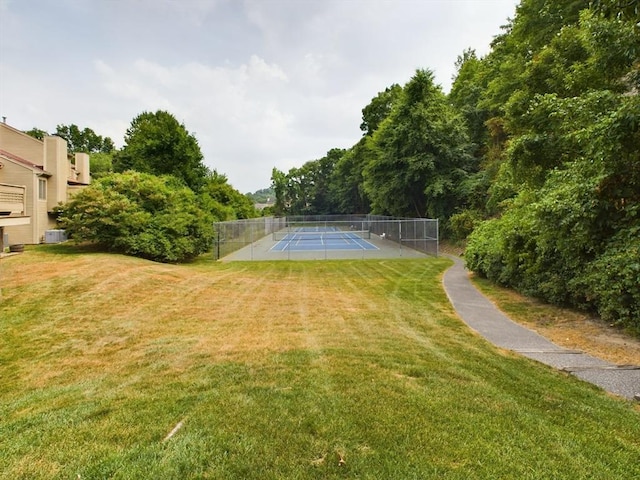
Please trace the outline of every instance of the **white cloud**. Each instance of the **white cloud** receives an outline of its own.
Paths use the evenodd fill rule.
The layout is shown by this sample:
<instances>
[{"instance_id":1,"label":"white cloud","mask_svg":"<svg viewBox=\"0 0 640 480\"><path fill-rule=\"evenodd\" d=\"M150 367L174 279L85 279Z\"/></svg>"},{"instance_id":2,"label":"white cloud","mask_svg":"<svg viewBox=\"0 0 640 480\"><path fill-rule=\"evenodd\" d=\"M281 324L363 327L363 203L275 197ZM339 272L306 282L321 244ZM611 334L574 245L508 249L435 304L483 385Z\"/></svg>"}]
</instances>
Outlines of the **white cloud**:
<instances>
[{"instance_id":1,"label":"white cloud","mask_svg":"<svg viewBox=\"0 0 640 480\"><path fill-rule=\"evenodd\" d=\"M263 185L268 185L271 171L279 151L295 138L292 132L293 113L288 110L286 96L287 74L277 65L271 64L255 55L237 67L213 67L193 62L172 67L166 67L147 60L138 60L131 65L119 67L101 61L96 63L96 68L101 77L101 82L109 96L136 103L139 111L168 110L198 138L207 164L221 173L233 172L238 169L243 173L239 178L231 174L233 180L240 180L248 175L261 175Z\"/></svg>"}]
</instances>

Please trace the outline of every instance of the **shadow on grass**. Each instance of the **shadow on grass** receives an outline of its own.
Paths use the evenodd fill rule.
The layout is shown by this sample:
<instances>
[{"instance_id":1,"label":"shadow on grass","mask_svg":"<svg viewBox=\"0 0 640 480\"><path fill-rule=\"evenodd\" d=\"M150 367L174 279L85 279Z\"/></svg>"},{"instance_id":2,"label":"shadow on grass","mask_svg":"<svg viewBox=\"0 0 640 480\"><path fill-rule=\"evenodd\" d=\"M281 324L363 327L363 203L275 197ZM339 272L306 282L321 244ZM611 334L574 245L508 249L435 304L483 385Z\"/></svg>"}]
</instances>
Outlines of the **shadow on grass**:
<instances>
[{"instance_id":1,"label":"shadow on grass","mask_svg":"<svg viewBox=\"0 0 640 480\"><path fill-rule=\"evenodd\" d=\"M73 242L63 242L65 243L51 244L29 245L25 246L25 251L37 251L50 254L61 255L97 254L98 253L114 253L100 245L91 243L83 243L77 244Z\"/></svg>"},{"instance_id":2,"label":"shadow on grass","mask_svg":"<svg viewBox=\"0 0 640 480\"><path fill-rule=\"evenodd\" d=\"M52 244L26 245L24 251L36 251L53 255L68 256L72 256L92 254L105 254L122 255L134 257L133 255L127 255L122 252L111 250L103 245L87 242L77 244L72 241L62 242L64 243ZM191 260L169 264L194 265L203 265L214 264L217 262L209 251ZM157 263L163 263L141 257L136 257Z\"/></svg>"}]
</instances>

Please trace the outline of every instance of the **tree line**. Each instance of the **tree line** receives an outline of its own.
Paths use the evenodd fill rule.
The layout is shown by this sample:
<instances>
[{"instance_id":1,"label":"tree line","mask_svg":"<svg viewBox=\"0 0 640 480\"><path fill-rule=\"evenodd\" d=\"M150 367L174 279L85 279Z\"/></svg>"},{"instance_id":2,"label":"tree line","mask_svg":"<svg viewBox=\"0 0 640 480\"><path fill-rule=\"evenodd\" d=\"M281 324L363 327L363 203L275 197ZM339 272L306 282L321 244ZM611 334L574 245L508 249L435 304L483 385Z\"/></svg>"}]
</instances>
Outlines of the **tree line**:
<instances>
[{"instance_id":1,"label":"tree line","mask_svg":"<svg viewBox=\"0 0 640 480\"><path fill-rule=\"evenodd\" d=\"M351 149L331 149L326 156L285 172L273 169L271 182L276 195L275 212L281 214L363 213L440 218L443 234L453 241L466 241L466 265L476 273L549 302L595 311L607 321L640 330L640 97L640 5L626 0L521 0L513 17L494 39L489 53L481 58L470 48L459 56L451 90L445 95L429 70L418 70L404 86L393 85L380 92L362 111L362 137Z\"/></svg>"}]
</instances>

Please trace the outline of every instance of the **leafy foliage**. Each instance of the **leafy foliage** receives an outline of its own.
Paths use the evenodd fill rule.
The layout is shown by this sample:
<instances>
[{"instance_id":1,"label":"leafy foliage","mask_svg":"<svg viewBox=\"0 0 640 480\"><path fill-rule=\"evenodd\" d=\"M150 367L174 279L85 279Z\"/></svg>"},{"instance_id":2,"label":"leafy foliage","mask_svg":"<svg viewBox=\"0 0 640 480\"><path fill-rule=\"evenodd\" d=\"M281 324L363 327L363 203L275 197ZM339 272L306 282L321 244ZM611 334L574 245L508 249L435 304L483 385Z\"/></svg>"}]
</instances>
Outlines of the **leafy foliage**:
<instances>
[{"instance_id":1,"label":"leafy foliage","mask_svg":"<svg viewBox=\"0 0 640 480\"><path fill-rule=\"evenodd\" d=\"M362 122L359 128L364 131L366 135L371 136L378 129L381 124L390 114L394 106L398 101L401 95L402 89L398 84L394 84L378 94L362 111Z\"/></svg>"},{"instance_id":2,"label":"leafy foliage","mask_svg":"<svg viewBox=\"0 0 640 480\"><path fill-rule=\"evenodd\" d=\"M466 257L471 269L501 284L511 286L554 303L568 304L594 310L607 319L640 330L640 297L637 293L640 277L637 270L640 241L640 153L637 149L640 139L640 101L638 97L595 92L580 98L569 99L545 98L549 105L554 104L561 120L555 131L559 144L572 152L571 159L552 169L541 187L535 190L522 190L511 207L501 217L484 223L470 237Z\"/></svg>"},{"instance_id":3,"label":"leafy foliage","mask_svg":"<svg viewBox=\"0 0 640 480\"><path fill-rule=\"evenodd\" d=\"M172 114L160 110L154 113L145 112L134 118L125 135L125 147L114 156L114 169L118 172L133 170L158 175L172 175L179 179L187 186L196 191L203 185L208 172L206 167L203 163L203 157L196 138L186 130L184 124L180 124Z\"/></svg>"},{"instance_id":4,"label":"leafy foliage","mask_svg":"<svg viewBox=\"0 0 640 480\"><path fill-rule=\"evenodd\" d=\"M337 202L335 194L337 188L336 178L334 174L335 167L346 151L340 149L331 149L324 158L306 162L301 168L293 168L286 174L274 168L272 174L272 183L275 196L275 214L305 215L328 214L335 213L337 209Z\"/></svg>"},{"instance_id":5,"label":"leafy foliage","mask_svg":"<svg viewBox=\"0 0 640 480\"><path fill-rule=\"evenodd\" d=\"M200 207L193 191L181 185L172 176L160 177L138 172L131 171L119 174L112 174L101 178L80 192L60 209L59 223L76 242L92 242L107 250L162 262L181 262L190 260L210 249L213 236L212 227L213 218Z\"/></svg>"},{"instance_id":6,"label":"leafy foliage","mask_svg":"<svg viewBox=\"0 0 640 480\"><path fill-rule=\"evenodd\" d=\"M553 303L565 304L593 310L609 321L640 330L640 300L637 294L638 237L640 217L638 210L640 183L638 146L640 118L638 91L640 84L640 42L636 2L608 0L590 2L591 8L579 1L522 0L514 18L492 45L492 51L483 59L477 59L468 50L459 60L458 74L449 99L464 114L473 140L482 138L478 122L472 123L470 114L481 113L485 119L485 145L474 152L482 157L482 170L471 188L487 201L451 218L452 231L459 235L472 225L478 225L470 236L466 256L468 267L500 284L510 286ZM479 223L475 212L489 219Z\"/></svg>"},{"instance_id":7,"label":"leafy foliage","mask_svg":"<svg viewBox=\"0 0 640 480\"><path fill-rule=\"evenodd\" d=\"M113 153L106 153L98 152L90 155L90 170L92 178L96 179L109 174L113 172Z\"/></svg>"},{"instance_id":8,"label":"leafy foliage","mask_svg":"<svg viewBox=\"0 0 640 480\"><path fill-rule=\"evenodd\" d=\"M91 129L86 127L81 130L76 124L66 125L57 125L55 135L62 137L66 140L69 151L73 153L79 152L90 153L112 153L115 149L113 141L108 137L103 137L97 134Z\"/></svg>"},{"instance_id":9,"label":"leafy foliage","mask_svg":"<svg viewBox=\"0 0 640 480\"><path fill-rule=\"evenodd\" d=\"M252 218L257 216L252 200L247 196L242 194L231 186L228 182L226 176L218 174L215 170L206 176L205 183L200 192L200 201L202 206L215 217L217 221L223 221Z\"/></svg>"},{"instance_id":10,"label":"leafy foliage","mask_svg":"<svg viewBox=\"0 0 640 480\"><path fill-rule=\"evenodd\" d=\"M98 135L92 129L87 127L80 129L76 124L67 125L59 124L53 134L62 138L67 142L67 148L70 153L82 152L91 154L98 153L111 153L115 150L115 146L111 138ZM48 132L38 128L32 128L24 133L42 141L49 134Z\"/></svg>"},{"instance_id":11,"label":"leafy foliage","mask_svg":"<svg viewBox=\"0 0 640 480\"><path fill-rule=\"evenodd\" d=\"M346 152L337 160L332 174L330 190L334 204L338 212L347 214L366 213L370 212L370 202L364 188L364 169L368 161L371 157L371 138L365 136L359 142Z\"/></svg>"},{"instance_id":12,"label":"leafy foliage","mask_svg":"<svg viewBox=\"0 0 640 480\"><path fill-rule=\"evenodd\" d=\"M476 55L475 50L467 49L458 58L456 63L457 73L448 96L448 100L465 119L470 138L474 148L475 157L481 156L488 140L488 134L485 122L491 117L488 109L480 104L482 94L486 88L486 66Z\"/></svg>"},{"instance_id":13,"label":"leafy foliage","mask_svg":"<svg viewBox=\"0 0 640 480\"><path fill-rule=\"evenodd\" d=\"M373 135L372 155L364 170L364 185L366 193L371 200L373 212L381 214L438 218L448 218L464 200L460 196L457 187L472 169L472 158L469 152L470 146L463 121L452 109L441 90L433 81L433 74L429 71L419 70L405 86L397 104Z\"/></svg>"},{"instance_id":14,"label":"leafy foliage","mask_svg":"<svg viewBox=\"0 0 640 480\"><path fill-rule=\"evenodd\" d=\"M41 129L35 127L25 132L24 133L30 136L39 140L43 140L45 136L49 133Z\"/></svg>"}]
</instances>

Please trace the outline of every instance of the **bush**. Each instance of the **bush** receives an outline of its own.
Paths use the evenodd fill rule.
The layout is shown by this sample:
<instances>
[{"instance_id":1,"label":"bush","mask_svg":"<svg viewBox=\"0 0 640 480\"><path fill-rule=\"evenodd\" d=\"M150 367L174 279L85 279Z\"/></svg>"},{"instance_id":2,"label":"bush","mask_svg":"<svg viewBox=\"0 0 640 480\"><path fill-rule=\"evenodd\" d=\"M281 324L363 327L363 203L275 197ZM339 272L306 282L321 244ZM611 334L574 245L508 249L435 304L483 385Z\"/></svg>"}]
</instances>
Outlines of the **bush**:
<instances>
[{"instance_id":1,"label":"bush","mask_svg":"<svg viewBox=\"0 0 640 480\"><path fill-rule=\"evenodd\" d=\"M522 188L500 218L483 223L470 235L465 256L469 268L494 281L555 304L568 305L597 312L606 320L640 331L640 154L637 147L640 137L640 97L596 92L577 98L540 97L538 102L562 121L551 137L565 147L562 165L547 171L543 184L535 189Z\"/></svg>"},{"instance_id":2,"label":"bush","mask_svg":"<svg viewBox=\"0 0 640 480\"><path fill-rule=\"evenodd\" d=\"M599 315L604 319L617 325L622 325L640 333L640 228L636 227L623 230L613 238L604 253L588 266L583 277L579 278L575 283L575 287L584 289L589 301L596 305Z\"/></svg>"},{"instance_id":3,"label":"bush","mask_svg":"<svg viewBox=\"0 0 640 480\"><path fill-rule=\"evenodd\" d=\"M451 216L448 221L449 236L452 241L463 241L471 234L481 219L481 215L478 211L472 210L464 210Z\"/></svg>"},{"instance_id":4,"label":"bush","mask_svg":"<svg viewBox=\"0 0 640 480\"><path fill-rule=\"evenodd\" d=\"M198 206L198 199L191 189L183 186L171 176L159 177L149 174L130 171L119 174L112 174L101 178L80 192L71 201L59 208L59 224L75 242L90 241L108 250L161 262L185 262L211 249L213 236L212 217Z\"/></svg>"}]
</instances>

